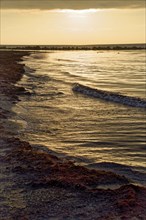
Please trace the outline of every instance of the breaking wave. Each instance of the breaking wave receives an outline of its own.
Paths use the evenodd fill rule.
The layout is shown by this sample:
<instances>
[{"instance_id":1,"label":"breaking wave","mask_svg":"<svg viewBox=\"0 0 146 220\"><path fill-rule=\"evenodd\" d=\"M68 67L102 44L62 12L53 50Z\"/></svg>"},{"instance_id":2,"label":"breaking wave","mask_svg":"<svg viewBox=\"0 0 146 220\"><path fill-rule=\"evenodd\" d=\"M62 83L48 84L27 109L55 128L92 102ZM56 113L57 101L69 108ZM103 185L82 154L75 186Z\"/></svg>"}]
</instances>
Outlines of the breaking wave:
<instances>
[{"instance_id":1,"label":"breaking wave","mask_svg":"<svg viewBox=\"0 0 146 220\"><path fill-rule=\"evenodd\" d=\"M87 86L82 85L78 83L75 83L72 89L74 92L78 92L86 95L89 96L102 99L108 101L110 101L118 103L125 105L136 107L146 108L146 100L141 98L128 96L120 94L115 92L111 92L97 89L91 88Z\"/></svg>"}]
</instances>

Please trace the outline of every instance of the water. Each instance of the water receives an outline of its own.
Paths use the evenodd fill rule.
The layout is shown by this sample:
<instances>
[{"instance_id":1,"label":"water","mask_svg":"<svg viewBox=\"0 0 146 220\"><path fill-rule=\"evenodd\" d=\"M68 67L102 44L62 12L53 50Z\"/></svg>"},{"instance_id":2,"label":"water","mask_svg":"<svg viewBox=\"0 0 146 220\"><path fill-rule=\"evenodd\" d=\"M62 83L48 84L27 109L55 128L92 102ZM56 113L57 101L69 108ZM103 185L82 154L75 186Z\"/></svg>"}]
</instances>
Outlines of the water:
<instances>
[{"instance_id":1,"label":"water","mask_svg":"<svg viewBox=\"0 0 146 220\"><path fill-rule=\"evenodd\" d=\"M90 167L113 170L119 173L126 175L135 182L141 184L146 185L146 117L145 108L133 106L125 105L100 98L93 98L85 94L77 93L72 91L75 82L92 88L112 92L130 97L145 99L145 82L145 51L99 51L55 51L46 53L32 53L29 57L25 57L24 60L26 73L19 84L23 86L31 92L31 96L20 96L21 101L13 109L17 114L15 119L19 126L19 136L23 139L30 142L33 146L43 148L41 149L51 151L62 157L66 157L80 164Z\"/></svg>"}]
</instances>

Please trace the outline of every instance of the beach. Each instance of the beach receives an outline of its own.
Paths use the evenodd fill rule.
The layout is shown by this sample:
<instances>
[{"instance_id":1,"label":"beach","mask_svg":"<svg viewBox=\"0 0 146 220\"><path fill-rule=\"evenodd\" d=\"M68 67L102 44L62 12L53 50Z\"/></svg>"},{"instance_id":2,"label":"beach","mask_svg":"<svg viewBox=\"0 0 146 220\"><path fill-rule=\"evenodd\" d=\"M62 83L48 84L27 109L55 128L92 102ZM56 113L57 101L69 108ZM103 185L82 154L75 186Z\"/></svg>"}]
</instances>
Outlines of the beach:
<instances>
[{"instance_id":1,"label":"beach","mask_svg":"<svg viewBox=\"0 0 146 220\"><path fill-rule=\"evenodd\" d=\"M146 220L146 188L132 184L130 180L123 176L107 171L88 169L82 166L76 165L71 161L66 159L62 159L52 154L47 153L39 148L34 148L27 142L21 140L18 136L18 132L17 123L12 120L15 114L12 110L16 103L21 102L19 95L30 96L32 95L22 87L15 85L22 77L24 73L24 64L18 64L19 61L22 61L23 56L28 56L30 52L0 51L0 146L0 165L1 169L0 184L1 197L0 202L0 220L23 219L72 219L109 219L113 220L120 219L131 220L137 219ZM108 189L107 185L112 187Z\"/></svg>"}]
</instances>

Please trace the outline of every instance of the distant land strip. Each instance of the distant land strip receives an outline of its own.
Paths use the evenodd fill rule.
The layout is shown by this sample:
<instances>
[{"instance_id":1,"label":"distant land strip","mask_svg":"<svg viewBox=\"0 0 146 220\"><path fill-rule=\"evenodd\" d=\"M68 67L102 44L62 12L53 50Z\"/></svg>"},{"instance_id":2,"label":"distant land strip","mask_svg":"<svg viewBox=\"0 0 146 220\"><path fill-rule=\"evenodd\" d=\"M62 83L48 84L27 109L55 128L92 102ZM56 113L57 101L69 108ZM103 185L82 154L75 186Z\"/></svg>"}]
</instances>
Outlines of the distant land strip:
<instances>
[{"instance_id":1,"label":"distant land strip","mask_svg":"<svg viewBox=\"0 0 146 220\"><path fill-rule=\"evenodd\" d=\"M146 49L146 44L103 44L101 45L0 45L0 50L35 50L139 50L143 49L142 50Z\"/></svg>"}]
</instances>

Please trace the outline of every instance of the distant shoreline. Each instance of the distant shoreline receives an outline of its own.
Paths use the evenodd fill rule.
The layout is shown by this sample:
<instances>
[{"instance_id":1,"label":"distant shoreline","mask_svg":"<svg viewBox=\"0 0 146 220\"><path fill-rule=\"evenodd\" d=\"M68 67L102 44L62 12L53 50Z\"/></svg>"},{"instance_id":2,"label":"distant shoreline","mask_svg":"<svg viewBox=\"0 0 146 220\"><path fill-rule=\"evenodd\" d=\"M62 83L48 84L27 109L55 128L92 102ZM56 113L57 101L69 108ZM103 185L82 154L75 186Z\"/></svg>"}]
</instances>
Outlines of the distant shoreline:
<instances>
[{"instance_id":1,"label":"distant shoreline","mask_svg":"<svg viewBox=\"0 0 146 220\"><path fill-rule=\"evenodd\" d=\"M146 49L146 44L142 44L144 43L140 44L110 44L92 45L2 45L0 46L0 50L8 50L6 49L12 50L16 50L14 49L21 50L142 50Z\"/></svg>"}]
</instances>

